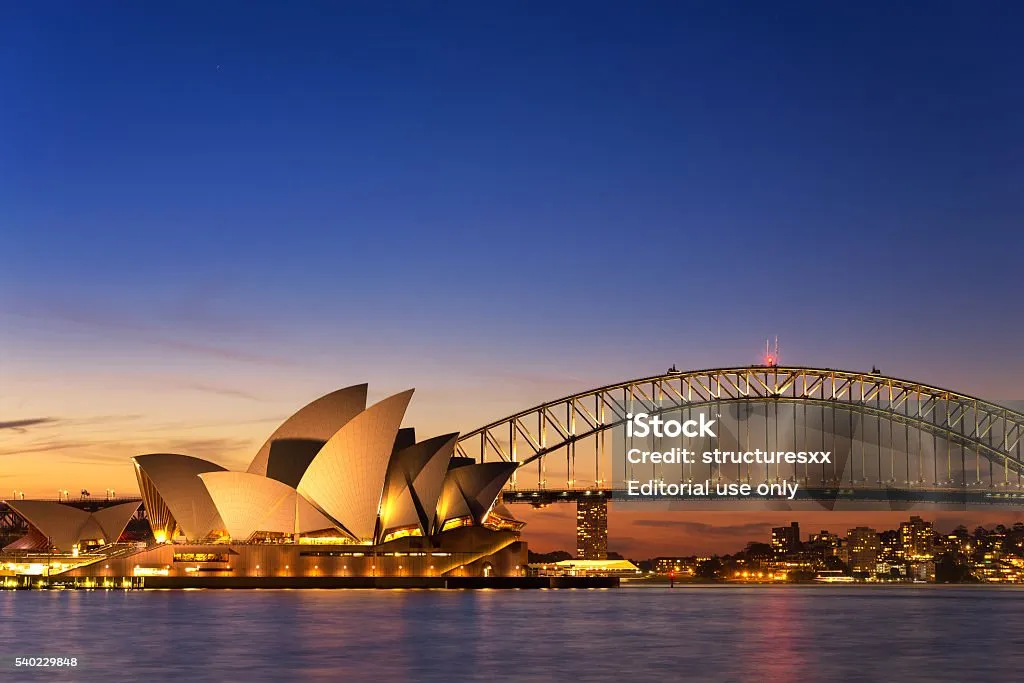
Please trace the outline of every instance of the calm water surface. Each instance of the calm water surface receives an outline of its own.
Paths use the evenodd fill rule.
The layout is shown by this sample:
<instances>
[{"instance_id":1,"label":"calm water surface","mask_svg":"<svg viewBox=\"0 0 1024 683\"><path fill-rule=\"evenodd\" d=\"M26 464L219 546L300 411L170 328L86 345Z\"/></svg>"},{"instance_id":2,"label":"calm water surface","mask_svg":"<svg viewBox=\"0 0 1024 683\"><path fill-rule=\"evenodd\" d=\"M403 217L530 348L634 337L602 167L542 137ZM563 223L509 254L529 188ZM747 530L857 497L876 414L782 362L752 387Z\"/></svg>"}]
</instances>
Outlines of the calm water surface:
<instances>
[{"instance_id":1,"label":"calm water surface","mask_svg":"<svg viewBox=\"0 0 1024 683\"><path fill-rule=\"evenodd\" d=\"M929 681L1022 680L1024 669L1024 589L975 587L699 587L687 588L627 588L598 591L54 591L0 591L0 681L465 681L622 681ZM15 656L77 656L80 665L75 670L13 668Z\"/></svg>"}]
</instances>

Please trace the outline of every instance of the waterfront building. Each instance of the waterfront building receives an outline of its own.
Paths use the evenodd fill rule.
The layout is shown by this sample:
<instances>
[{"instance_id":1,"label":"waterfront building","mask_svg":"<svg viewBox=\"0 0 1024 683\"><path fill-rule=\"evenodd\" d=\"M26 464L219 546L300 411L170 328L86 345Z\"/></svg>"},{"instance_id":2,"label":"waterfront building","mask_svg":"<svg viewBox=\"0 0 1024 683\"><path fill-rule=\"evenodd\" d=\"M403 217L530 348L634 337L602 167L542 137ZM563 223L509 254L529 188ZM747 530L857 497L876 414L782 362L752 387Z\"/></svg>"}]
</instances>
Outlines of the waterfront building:
<instances>
[{"instance_id":1,"label":"waterfront building","mask_svg":"<svg viewBox=\"0 0 1024 683\"><path fill-rule=\"evenodd\" d=\"M534 576L575 576L579 577L592 576L617 576L623 578L635 578L642 574L641 570L634 564L628 560L617 560L601 559L597 560L572 559L551 563L545 563L529 564L528 573Z\"/></svg>"},{"instance_id":2,"label":"waterfront building","mask_svg":"<svg viewBox=\"0 0 1024 683\"><path fill-rule=\"evenodd\" d=\"M882 561L894 566L901 565L905 556L899 530L886 530L879 533L880 549L879 559Z\"/></svg>"},{"instance_id":3,"label":"waterfront building","mask_svg":"<svg viewBox=\"0 0 1024 683\"><path fill-rule=\"evenodd\" d=\"M881 545L879 535L874 529L867 527L856 527L848 530L847 541L847 563L852 571L874 574L879 558Z\"/></svg>"},{"instance_id":4,"label":"waterfront building","mask_svg":"<svg viewBox=\"0 0 1024 683\"><path fill-rule=\"evenodd\" d=\"M232 472L213 462L183 454L155 453L132 458L154 543L141 547L115 543L140 503L120 505L89 513L55 501L7 501L28 522L29 534L8 547L6 551L77 554L84 548L90 552L60 571L62 576L77 577L385 577L521 575L526 564L526 546L518 539L522 525L497 499L517 465L506 462L478 464L470 459L453 457L458 434L448 434L417 442L414 429L401 427L413 390L402 392L366 408L367 384L337 390L309 404L285 421L258 451L246 472Z\"/></svg>"},{"instance_id":5,"label":"waterfront building","mask_svg":"<svg viewBox=\"0 0 1024 683\"><path fill-rule=\"evenodd\" d=\"M900 523L899 535L900 547L903 558L907 560L928 559L934 555L933 540L934 532L932 523L924 520L918 516L912 516L909 521Z\"/></svg>"},{"instance_id":6,"label":"waterfront building","mask_svg":"<svg viewBox=\"0 0 1024 683\"><path fill-rule=\"evenodd\" d=\"M821 530L820 533L810 534L806 547L814 558L823 560L829 557L837 557L841 555L843 546L843 540L840 536L833 534L826 530Z\"/></svg>"},{"instance_id":7,"label":"waterfront building","mask_svg":"<svg viewBox=\"0 0 1024 683\"><path fill-rule=\"evenodd\" d=\"M789 526L778 527L772 528L771 543L771 547L776 555L783 555L796 552L800 547L800 534L798 522L793 521Z\"/></svg>"},{"instance_id":8,"label":"waterfront building","mask_svg":"<svg viewBox=\"0 0 1024 683\"><path fill-rule=\"evenodd\" d=\"M607 556L608 529L607 524L607 498L601 497L588 500L581 500L577 502L577 558L589 560L604 560Z\"/></svg>"},{"instance_id":9,"label":"waterfront building","mask_svg":"<svg viewBox=\"0 0 1024 683\"><path fill-rule=\"evenodd\" d=\"M935 578L935 562L929 559L925 560L915 560L907 562L906 566L907 570L907 576L916 582L934 582Z\"/></svg>"},{"instance_id":10,"label":"waterfront building","mask_svg":"<svg viewBox=\"0 0 1024 683\"><path fill-rule=\"evenodd\" d=\"M970 553L972 545L970 536L965 527L961 526L955 529L950 533L938 538L940 546L937 550L966 556Z\"/></svg>"},{"instance_id":11,"label":"waterfront building","mask_svg":"<svg viewBox=\"0 0 1024 683\"><path fill-rule=\"evenodd\" d=\"M668 575L673 572L678 576L695 574L696 563L694 557L658 557L653 560L653 570L656 574L663 575Z\"/></svg>"}]
</instances>

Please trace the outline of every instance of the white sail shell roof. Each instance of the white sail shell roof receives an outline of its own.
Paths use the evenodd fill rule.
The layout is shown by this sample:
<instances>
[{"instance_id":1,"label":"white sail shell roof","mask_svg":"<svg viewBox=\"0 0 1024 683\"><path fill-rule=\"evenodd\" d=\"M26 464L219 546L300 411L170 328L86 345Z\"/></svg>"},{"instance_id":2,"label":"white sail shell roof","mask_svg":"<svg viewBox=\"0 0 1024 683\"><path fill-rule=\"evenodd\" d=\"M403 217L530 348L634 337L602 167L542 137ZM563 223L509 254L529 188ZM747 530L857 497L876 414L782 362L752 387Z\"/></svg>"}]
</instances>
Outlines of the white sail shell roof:
<instances>
[{"instance_id":1,"label":"white sail shell roof","mask_svg":"<svg viewBox=\"0 0 1024 683\"><path fill-rule=\"evenodd\" d=\"M231 538L236 541L245 541L257 532L268 532L288 534L305 533L333 527L335 525L294 489L276 480L251 473L223 471L204 473L199 476L209 493Z\"/></svg>"},{"instance_id":2,"label":"white sail shell roof","mask_svg":"<svg viewBox=\"0 0 1024 683\"><path fill-rule=\"evenodd\" d=\"M393 455L390 466L380 514L382 536L392 530L418 526L424 535L428 535L434 523L437 503L440 496L450 460L458 437L456 433L433 438L402 449Z\"/></svg>"},{"instance_id":3,"label":"white sail shell roof","mask_svg":"<svg viewBox=\"0 0 1024 683\"><path fill-rule=\"evenodd\" d=\"M68 552L79 542L79 534L91 517L90 513L58 502L26 500L15 500L6 502L16 513L22 517L54 546L62 551Z\"/></svg>"},{"instance_id":4,"label":"white sail shell roof","mask_svg":"<svg viewBox=\"0 0 1024 683\"><path fill-rule=\"evenodd\" d=\"M283 422L260 448L246 471L264 476L267 476L271 445L275 440L291 438L320 440L326 442L346 423L366 409L368 384L360 384L338 390L325 395L306 405Z\"/></svg>"},{"instance_id":5,"label":"white sail shell roof","mask_svg":"<svg viewBox=\"0 0 1024 683\"><path fill-rule=\"evenodd\" d=\"M47 501L16 500L8 501L8 505L29 523L30 527L36 530L39 536L46 538L49 544L65 552L69 551L77 544L83 541L97 541L102 539L106 543L112 543L118 540L131 518L142 503L138 501L125 503L101 509L93 513L87 512L59 502Z\"/></svg>"},{"instance_id":6,"label":"white sail shell roof","mask_svg":"<svg viewBox=\"0 0 1024 683\"><path fill-rule=\"evenodd\" d=\"M500 493L505 484L517 468L517 463L509 462L493 462L463 466L452 469L447 474L437 509L437 528L441 528L445 522L462 517L471 516L475 524L481 524Z\"/></svg>"},{"instance_id":7,"label":"white sail shell roof","mask_svg":"<svg viewBox=\"0 0 1024 683\"><path fill-rule=\"evenodd\" d=\"M116 542L124 531L130 521L141 505L141 501L133 501L104 508L92 513L93 518L97 521L104 533L104 538L109 542Z\"/></svg>"},{"instance_id":8,"label":"white sail shell roof","mask_svg":"<svg viewBox=\"0 0 1024 683\"><path fill-rule=\"evenodd\" d=\"M414 390L408 390L385 399L370 407L353 418L332 436L310 464L297 487L299 492L358 541L373 541L387 473L397 434Z\"/></svg>"},{"instance_id":9,"label":"white sail shell roof","mask_svg":"<svg viewBox=\"0 0 1024 683\"><path fill-rule=\"evenodd\" d=\"M134 457L140 486L147 511L152 521L157 510L165 507L187 540L201 540L213 531L223 527L223 523L210 496L198 475L206 472L225 471L220 465L195 457L177 454L148 454ZM169 534L173 531L173 523L165 527ZM158 528L153 528L154 534L158 534Z\"/></svg>"}]
</instances>

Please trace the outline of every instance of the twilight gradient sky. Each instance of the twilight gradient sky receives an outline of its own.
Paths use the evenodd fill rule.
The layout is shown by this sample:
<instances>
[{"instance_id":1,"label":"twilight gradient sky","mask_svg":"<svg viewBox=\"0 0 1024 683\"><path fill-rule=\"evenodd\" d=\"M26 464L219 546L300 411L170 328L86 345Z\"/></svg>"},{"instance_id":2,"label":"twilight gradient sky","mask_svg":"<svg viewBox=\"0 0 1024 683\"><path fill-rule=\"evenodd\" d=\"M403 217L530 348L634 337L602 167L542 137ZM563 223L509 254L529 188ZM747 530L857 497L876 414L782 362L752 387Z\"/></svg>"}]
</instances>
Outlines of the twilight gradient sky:
<instances>
[{"instance_id":1,"label":"twilight gradient sky","mask_svg":"<svg viewBox=\"0 0 1024 683\"><path fill-rule=\"evenodd\" d=\"M888 372L996 399L1019 398L1024 377L1021 255L1024 206L1024 8L1018 3L731 3L339 3L38 3L6 4L0 15L0 494L55 495L56 488L135 490L130 454L180 450L241 468L280 419L308 400L339 386L369 380L372 400L412 385L418 388L408 420L424 435L471 428L520 408L596 384L679 368L753 363L765 336L780 334L785 362ZM730 528L764 522L704 515L671 528L628 521L630 548L670 551L725 542ZM572 546L569 509L524 513L540 548Z\"/></svg>"}]
</instances>

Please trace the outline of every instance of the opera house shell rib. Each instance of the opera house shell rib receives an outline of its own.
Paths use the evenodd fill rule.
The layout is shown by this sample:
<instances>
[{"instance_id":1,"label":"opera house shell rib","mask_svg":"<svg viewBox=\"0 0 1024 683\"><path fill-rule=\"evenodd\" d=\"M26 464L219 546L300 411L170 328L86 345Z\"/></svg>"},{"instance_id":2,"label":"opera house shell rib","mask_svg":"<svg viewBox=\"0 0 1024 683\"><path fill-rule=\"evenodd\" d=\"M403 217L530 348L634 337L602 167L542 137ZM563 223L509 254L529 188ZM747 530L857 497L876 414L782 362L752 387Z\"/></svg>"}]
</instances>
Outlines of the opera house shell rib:
<instances>
[{"instance_id":1,"label":"opera house shell rib","mask_svg":"<svg viewBox=\"0 0 1024 683\"><path fill-rule=\"evenodd\" d=\"M447 434L416 443L414 429L401 427L414 390L403 391L366 408L367 385L361 384L324 395L288 418L260 448L246 472L232 472L214 463L187 455L159 454L136 456L133 461L156 544L131 555L71 570L73 576L286 577L519 575L526 566L526 547L518 538L522 525L496 499L516 467L514 463L475 464L471 459L453 457L458 434Z\"/></svg>"}]
</instances>

